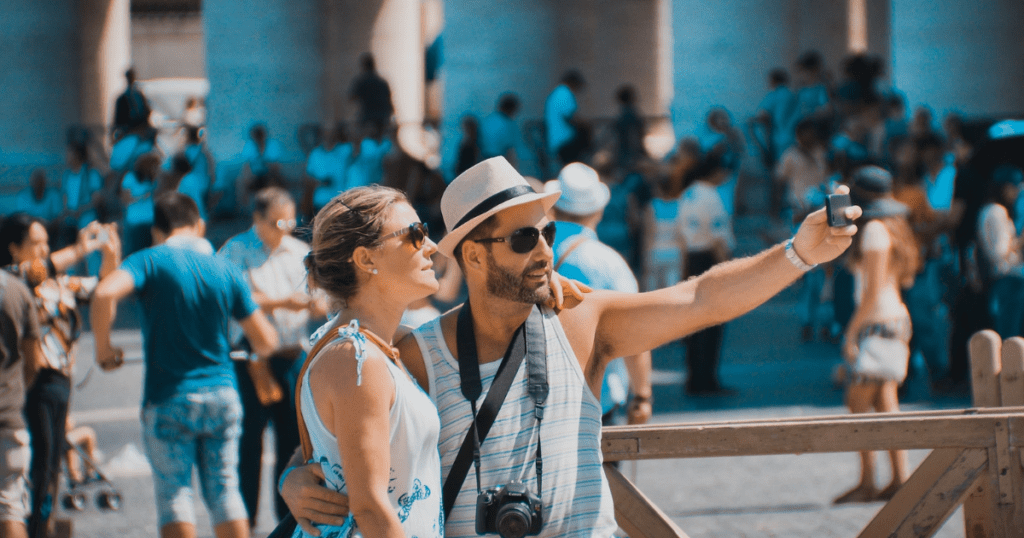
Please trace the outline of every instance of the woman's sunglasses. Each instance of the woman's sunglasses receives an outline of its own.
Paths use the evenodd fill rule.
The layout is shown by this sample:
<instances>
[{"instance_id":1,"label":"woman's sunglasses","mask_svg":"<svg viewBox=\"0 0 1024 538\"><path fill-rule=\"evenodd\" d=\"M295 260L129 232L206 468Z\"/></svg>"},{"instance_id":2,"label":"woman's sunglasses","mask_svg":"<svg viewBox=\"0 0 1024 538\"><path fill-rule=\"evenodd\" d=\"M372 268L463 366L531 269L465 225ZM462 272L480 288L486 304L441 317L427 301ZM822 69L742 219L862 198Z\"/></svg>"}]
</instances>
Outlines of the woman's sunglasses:
<instances>
[{"instance_id":1,"label":"woman's sunglasses","mask_svg":"<svg viewBox=\"0 0 1024 538\"><path fill-rule=\"evenodd\" d=\"M476 239L472 240L480 243L493 242L507 242L514 253L523 254L533 251L542 235L549 247L552 246L554 242L556 231L556 226L555 222L550 222L542 228L526 227L515 230L510 236L503 237Z\"/></svg>"},{"instance_id":2,"label":"woman's sunglasses","mask_svg":"<svg viewBox=\"0 0 1024 538\"><path fill-rule=\"evenodd\" d=\"M407 233L414 248L418 249L422 248L426 237L428 237L429 233L427 224L422 222L415 222L404 228L402 228L397 231L381 237L378 242L382 243L388 239L395 237L401 237Z\"/></svg>"}]
</instances>

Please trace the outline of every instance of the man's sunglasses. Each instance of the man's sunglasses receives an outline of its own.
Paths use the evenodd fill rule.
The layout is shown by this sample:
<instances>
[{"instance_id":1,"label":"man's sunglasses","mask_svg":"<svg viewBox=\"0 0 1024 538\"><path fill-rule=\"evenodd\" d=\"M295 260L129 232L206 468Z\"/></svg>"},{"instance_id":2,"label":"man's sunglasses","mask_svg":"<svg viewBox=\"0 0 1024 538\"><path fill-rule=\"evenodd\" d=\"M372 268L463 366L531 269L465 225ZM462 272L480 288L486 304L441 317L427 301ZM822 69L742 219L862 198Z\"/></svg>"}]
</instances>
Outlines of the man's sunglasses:
<instances>
[{"instance_id":1,"label":"man's sunglasses","mask_svg":"<svg viewBox=\"0 0 1024 538\"><path fill-rule=\"evenodd\" d=\"M515 230L511 235L505 237L485 238L472 240L480 243L493 242L507 242L513 252L520 254L524 254L533 250L536 246L540 237L543 236L548 246L552 246L554 242L556 231L556 226L555 222L550 222L542 228L526 227Z\"/></svg>"},{"instance_id":2,"label":"man's sunglasses","mask_svg":"<svg viewBox=\"0 0 1024 538\"><path fill-rule=\"evenodd\" d=\"M414 248L418 249L422 248L426 237L428 237L429 233L427 224L422 222L415 222L390 234L380 237L379 243L382 243L388 239L395 237L401 237L407 233Z\"/></svg>"}]
</instances>

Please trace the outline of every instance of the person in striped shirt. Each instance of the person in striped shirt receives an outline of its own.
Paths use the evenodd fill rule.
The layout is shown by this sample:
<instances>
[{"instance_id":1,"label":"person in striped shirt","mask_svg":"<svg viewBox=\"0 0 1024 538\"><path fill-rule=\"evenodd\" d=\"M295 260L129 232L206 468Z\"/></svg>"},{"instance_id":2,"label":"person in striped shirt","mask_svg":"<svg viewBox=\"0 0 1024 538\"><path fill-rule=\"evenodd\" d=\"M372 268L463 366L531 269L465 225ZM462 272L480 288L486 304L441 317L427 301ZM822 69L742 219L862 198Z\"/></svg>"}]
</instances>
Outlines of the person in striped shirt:
<instances>
[{"instance_id":1,"label":"person in striped shirt","mask_svg":"<svg viewBox=\"0 0 1024 538\"><path fill-rule=\"evenodd\" d=\"M470 168L448 186L440 204L449 233L438 245L439 251L461 265L469 291L467 303L424 325L397 343L406 367L436 403L441 417L440 451L443 477L448 475L473 419L469 404L461 393L456 330L460 309L470 306L484 393L491 385L499 362L519 328L539 306L544 329L547 376L550 390L540 425L527 390L526 367L521 366L481 448L479 488L488 489L519 480L542 499L543 525L538 536L612 536L617 529L612 498L602 466L600 388L606 366L614 358L639 354L713 324L723 323L755 308L786 287L814 265L835 259L850 245L856 226L829 228L824 210L811 213L792 241L748 258L732 260L691 280L660 290L639 294L595 290L580 301L567 297L561 311L546 306L560 286L552 271L554 228L546 213L561 193L536 193L503 157L495 157ZM280 492L301 525L314 521L339 525L347 511L347 499L316 485L322 477L314 466L304 466L286 475ZM478 487L474 475L466 478L444 527L448 537L476 536L475 519ZM535 456L543 438L543 489ZM852 207L845 212L851 220L860 216L860 208Z\"/></svg>"}]
</instances>

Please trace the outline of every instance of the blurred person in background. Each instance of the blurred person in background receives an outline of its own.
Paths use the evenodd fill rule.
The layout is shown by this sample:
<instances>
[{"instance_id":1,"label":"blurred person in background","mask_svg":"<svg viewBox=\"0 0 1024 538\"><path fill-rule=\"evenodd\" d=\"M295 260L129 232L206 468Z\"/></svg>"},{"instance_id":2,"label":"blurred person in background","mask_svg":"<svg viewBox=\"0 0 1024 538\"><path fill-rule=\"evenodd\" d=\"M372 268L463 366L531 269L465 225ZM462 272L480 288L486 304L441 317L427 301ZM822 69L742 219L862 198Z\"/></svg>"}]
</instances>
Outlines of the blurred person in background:
<instances>
[{"instance_id":1,"label":"blurred person in background","mask_svg":"<svg viewBox=\"0 0 1024 538\"><path fill-rule=\"evenodd\" d=\"M682 243L678 228L679 207L680 199L684 189L685 176L674 173L663 162L650 167L653 195L643 211L642 224L643 234L641 240L643 275L642 284L645 292L674 285L679 282L682 276L681 271L684 264L682 256Z\"/></svg>"},{"instance_id":2,"label":"blurred person in background","mask_svg":"<svg viewBox=\"0 0 1024 538\"><path fill-rule=\"evenodd\" d=\"M624 85L617 90L615 95L619 108L619 113L615 120L614 128L616 143L615 147L616 163L620 169L629 172L633 171L640 159L646 156L646 150L643 143L645 134L645 126L643 117L637 107L637 91L632 85Z\"/></svg>"},{"instance_id":3,"label":"blurred person in background","mask_svg":"<svg viewBox=\"0 0 1024 538\"><path fill-rule=\"evenodd\" d=\"M203 237L206 229L193 199L174 191L161 195L154 204L153 237L155 245L129 256L118 269L103 277L94 295L91 313L98 365L107 372L123 366L123 351L112 346L110 336L118 302L135 293L141 305L145 372L141 418L147 457L152 465L159 532L163 538L196 537L192 477L196 469L217 538L249 537L249 519L239 490L238 457L242 411L235 372L230 360L229 319L237 319L256 356L269 358L277 347L277 333L252 298L243 276L231 263L214 256L212 245Z\"/></svg>"},{"instance_id":4,"label":"blurred person in background","mask_svg":"<svg viewBox=\"0 0 1024 538\"><path fill-rule=\"evenodd\" d=\"M1018 234L1013 219L1016 204L1024 177L1020 169L1011 165L1001 165L993 173L986 197L987 201L981 210L977 223L978 253L991 325L1004 338L1022 335L1022 321L1024 317L1024 254L1022 250L1024 238Z\"/></svg>"},{"instance_id":5,"label":"blurred person in background","mask_svg":"<svg viewBox=\"0 0 1024 538\"><path fill-rule=\"evenodd\" d=\"M44 362L39 347L40 332L35 302L29 290L21 281L0 270L0 536L12 538L25 538L29 536L26 522L30 514L28 474L31 456L30 439L23 412L26 401L26 384L31 382L36 368Z\"/></svg>"},{"instance_id":6,"label":"blurred person in background","mask_svg":"<svg viewBox=\"0 0 1024 538\"><path fill-rule=\"evenodd\" d=\"M946 142L947 160L952 162L956 167L961 168L967 164L973 153L973 146L966 138L964 134L964 120L959 114L951 113L945 116L942 124Z\"/></svg>"},{"instance_id":7,"label":"blurred person in background","mask_svg":"<svg viewBox=\"0 0 1024 538\"><path fill-rule=\"evenodd\" d=\"M901 290L910 287L920 264L919 250L912 231L906 219L908 208L892 198L892 175L883 169L875 166L865 166L855 172L851 181L851 201L864 209L848 260L855 282L856 309L846 328L842 353L850 371L845 401L852 413L883 412L899 412L897 389L906 376L910 352L911 322L908 310L901 298ZM892 479L888 486L879 491L875 485L875 466L873 452L861 452L861 475L859 485L834 500L836 504L891 499L909 475L906 451L893 450L889 452L892 468Z\"/></svg>"},{"instance_id":8,"label":"blurred person in background","mask_svg":"<svg viewBox=\"0 0 1024 538\"><path fill-rule=\"evenodd\" d=\"M158 185L157 181L160 170L160 158L154 153L149 153L139 158L133 171L125 174L121 184L122 201L125 205L124 226L124 244L126 256L148 247L152 244L151 228L153 224L153 198Z\"/></svg>"},{"instance_id":9,"label":"blurred person in background","mask_svg":"<svg viewBox=\"0 0 1024 538\"><path fill-rule=\"evenodd\" d=\"M682 243L682 264L681 271L683 280L699 276L718 264L729 260L736 245L731 218L720 196L720 186L729 180L730 171L716 154L706 156L696 168L686 176L683 192L678 205L677 233ZM687 372L684 390L688 396L726 396L735 394L734 390L721 386L718 369L724 335L724 325L719 324L703 329L684 338Z\"/></svg>"},{"instance_id":10,"label":"blurred person in background","mask_svg":"<svg viewBox=\"0 0 1024 538\"><path fill-rule=\"evenodd\" d=\"M814 50L809 50L800 55L794 65L794 76L795 94L792 113L788 127L791 137L795 130L795 125L801 120L807 118L821 122L826 123L832 112L829 87L826 83L824 61L820 53Z\"/></svg>"},{"instance_id":11,"label":"blurred person in background","mask_svg":"<svg viewBox=\"0 0 1024 538\"><path fill-rule=\"evenodd\" d=\"M283 155L283 148L279 141L271 138L267 127L265 123L259 122L252 125L249 131L249 138L244 144L241 155L243 166L239 180L238 200L242 207L248 207L252 194L268 186L282 186L284 181L281 166Z\"/></svg>"},{"instance_id":12,"label":"blurred person in background","mask_svg":"<svg viewBox=\"0 0 1024 538\"><path fill-rule=\"evenodd\" d=\"M356 187L384 183L384 159L394 147L393 142L379 122L369 121L362 124L362 135L353 147L352 162L347 171L345 190Z\"/></svg>"},{"instance_id":13,"label":"blurred person in background","mask_svg":"<svg viewBox=\"0 0 1024 538\"><path fill-rule=\"evenodd\" d=\"M133 131L141 127L146 129L150 126L149 122L150 110L146 97L136 85L136 73L133 67L124 72L127 86L124 92L116 99L113 124L115 136Z\"/></svg>"},{"instance_id":14,"label":"blurred person in background","mask_svg":"<svg viewBox=\"0 0 1024 538\"><path fill-rule=\"evenodd\" d=\"M737 192L743 192L740 182L740 170L744 153L744 142L742 132L732 124L730 113L724 107L713 107L708 113L706 120L709 136L702 140L702 146L707 156L714 156L729 173L729 177L718 187L719 193L727 213L731 216L736 215L738 201Z\"/></svg>"},{"instance_id":15,"label":"blurred person in background","mask_svg":"<svg viewBox=\"0 0 1024 538\"><path fill-rule=\"evenodd\" d=\"M307 223L311 221L314 214L327 204L336 195L345 190L347 173L353 157L353 146L348 140L343 124L339 123L332 127L324 126L320 129L321 143L310 152L305 171L307 179L304 188L302 213Z\"/></svg>"},{"instance_id":16,"label":"blurred person in background","mask_svg":"<svg viewBox=\"0 0 1024 538\"><path fill-rule=\"evenodd\" d=\"M0 267L25 282L32 292L39 324L42 361L34 365L34 378L26 395L26 406L33 410L27 416L33 454L30 475L32 487L32 515L28 523L31 536L45 537L56 494L61 459L64 451L65 431L71 388L71 375L84 322L79 305L91 301L100 278L68 275L66 270L82 261L89 253L102 249L101 277L113 271L120 260L120 244L115 226L91 223L80 231L75 245L50 253L48 234L44 223L23 213L8 216L0 226Z\"/></svg>"},{"instance_id":17,"label":"blurred person in background","mask_svg":"<svg viewBox=\"0 0 1024 538\"><path fill-rule=\"evenodd\" d=\"M820 139L818 124L809 118L799 122L796 128L796 143L784 152L775 172L775 181L785 194L784 219L794 231L807 215L824 204L828 166L825 148ZM804 274L801 280L800 293L801 298L799 312L801 324L801 341L806 342L813 341L818 326L822 289L825 285L826 273L825 267L818 267ZM827 323L820 323L823 337L830 340L832 327Z\"/></svg>"},{"instance_id":18,"label":"blurred person in background","mask_svg":"<svg viewBox=\"0 0 1024 538\"><path fill-rule=\"evenodd\" d=\"M206 125L206 111L205 102L203 98L196 96L190 96L186 101L184 110L182 116L182 124L187 128L200 128Z\"/></svg>"},{"instance_id":19,"label":"blurred person in background","mask_svg":"<svg viewBox=\"0 0 1024 538\"><path fill-rule=\"evenodd\" d=\"M637 280L623 257L598 239L596 228L611 197L611 190L600 180L596 171L581 163L571 163L562 169L557 179L546 182L544 192L562 192L553 209L557 230L555 242L551 247L554 255L554 271L565 277L577 280L593 288L632 293L640 291ZM650 351L629 357L613 359L606 368L600 395L603 425L614 425L617 412L629 405L627 412L629 424L645 424L652 414L651 369Z\"/></svg>"},{"instance_id":20,"label":"blurred person in background","mask_svg":"<svg viewBox=\"0 0 1024 538\"><path fill-rule=\"evenodd\" d=\"M116 174L119 181L123 175L134 169L137 159L141 156L154 151L156 131L146 125L140 125L124 133L115 140L110 152L109 165L112 172Z\"/></svg>"},{"instance_id":21,"label":"blurred person in background","mask_svg":"<svg viewBox=\"0 0 1024 538\"><path fill-rule=\"evenodd\" d=\"M462 118L461 122L462 134L458 149L455 173L459 175L481 161L481 152L479 142L479 126L475 117L471 115L467 115Z\"/></svg>"},{"instance_id":22,"label":"blurred person in background","mask_svg":"<svg viewBox=\"0 0 1024 538\"><path fill-rule=\"evenodd\" d=\"M515 121L515 117L520 108L521 104L517 95L513 93L504 93L499 97L496 109L481 120L479 134L480 160L486 159L497 156L503 156L514 166L518 165L516 149L520 144L519 128Z\"/></svg>"},{"instance_id":23,"label":"blurred person in background","mask_svg":"<svg viewBox=\"0 0 1024 538\"><path fill-rule=\"evenodd\" d=\"M950 309L945 302L946 286L935 246L938 242L938 237L956 227L958 216L952 212L938 212L931 206L922 176L917 141L907 136L901 136L890 141L894 173L893 198L908 207L907 219L914 233L921 255L922 262L912 287L904 290L903 300L908 309L913 326L910 348L915 359L911 364L917 363L916 359L919 355L928 367L932 390L944 390L950 387L949 372Z\"/></svg>"},{"instance_id":24,"label":"blurred person in background","mask_svg":"<svg viewBox=\"0 0 1024 538\"><path fill-rule=\"evenodd\" d=\"M274 426L276 463L272 483L276 484L299 440L294 403L294 387L308 347L309 318L325 316L327 307L325 299L313 300L307 291L304 258L309 252L309 245L291 235L296 225L296 205L290 194L281 188L271 187L257 193L254 201L253 224L250 229L229 239L217 253L239 269L249 286L254 301L267 316L277 333L279 347L266 361L267 368L254 368L258 363L235 361L235 370L243 412L238 464L241 491L249 516L250 528L255 526L259 502L264 432L270 421ZM241 329L232 324L232 341L236 349L249 349L249 343L244 341ZM279 519L288 512L279 495L275 494L275 509ZM263 387L268 384L278 384L280 397L275 397Z\"/></svg>"},{"instance_id":25,"label":"blurred person in background","mask_svg":"<svg viewBox=\"0 0 1024 538\"><path fill-rule=\"evenodd\" d=\"M651 190L644 176L651 167L652 159L646 158L640 161L636 171L629 172L618 167L612 154L606 151L595 153L593 164L602 182L609 187L611 194L609 202L604 209L602 218L595 228L601 242L611 247L626 260L634 274L642 274L642 257L643 211L651 199Z\"/></svg>"},{"instance_id":26,"label":"blurred person in background","mask_svg":"<svg viewBox=\"0 0 1024 538\"><path fill-rule=\"evenodd\" d=\"M548 96L545 102L544 115L548 154L551 162L557 162L559 166L581 160L590 147L591 141L590 127L583 122L577 114L578 108L578 96L586 89L586 81L577 70L569 70L562 75L560 82Z\"/></svg>"},{"instance_id":27,"label":"blurred person in background","mask_svg":"<svg viewBox=\"0 0 1024 538\"><path fill-rule=\"evenodd\" d=\"M197 204L201 216L204 220L208 219L208 208L214 208L218 200L213 198L211 190L213 186L215 175L215 166L212 156L204 144L203 133L197 126L185 126L185 144L181 151L164 162L163 168L166 172L176 170L180 173L184 172L176 189L190 196ZM180 162L175 167L175 158L180 156L188 164L187 168Z\"/></svg>"},{"instance_id":28,"label":"blurred person in background","mask_svg":"<svg viewBox=\"0 0 1024 538\"><path fill-rule=\"evenodd\" d=\"M759 146L766 169L771 170L775 168L775 164L786 150L793 144L793 133L790 128L791 123L790 119L795 102L794 95L789 86L789 74L785 69L775 68L768 74L768 82L769 92L761 101L750 124L751 132L751 139Z\"/></svg>"},{"instance_id":29,"label":"blurred person in background","mask_svg":"<svg viewBox=\"0 0 1024 538\"><path fill-rule=\"evenodd\" d=\"M357 119L360 126L370 122L381 132L385 131L391 121L394 110L392 99L392 93L388 82L379 75L376 69L374 57L371 53L364 53L360 58L361 74L353 81L349 91L349 99L359 104L359 110Z\"/></svg>"},{"instance_id":30,"label":"blurred person in background","mask_svg":"<svg viewBox=\"0 0 1024 538\"><path fill-rule=\"evenodd\" d=\"M104 180L99 171L94 168L89 161L88 148L83 144L68 144L66 151L66 168L62 174L60 187L62 200L62 214L56 221L51 223L55 248L62 248L75 242L78 230L97 218L96 205L104 187Z\"/></svg>"},{"instance_id":31,"label":"blurred person in background","mask_svg":"<svg viewBox=\"0 0 1024 538\"><path fill-rule=\"evenodd\" d=\"M45 170L41 168L37 168L32 171L28 187L17 194L16 201L17 209L43 221L49 222L56 218L62 210L61 195L55 190L50 188Z\"/></svg>"}]
</instances>

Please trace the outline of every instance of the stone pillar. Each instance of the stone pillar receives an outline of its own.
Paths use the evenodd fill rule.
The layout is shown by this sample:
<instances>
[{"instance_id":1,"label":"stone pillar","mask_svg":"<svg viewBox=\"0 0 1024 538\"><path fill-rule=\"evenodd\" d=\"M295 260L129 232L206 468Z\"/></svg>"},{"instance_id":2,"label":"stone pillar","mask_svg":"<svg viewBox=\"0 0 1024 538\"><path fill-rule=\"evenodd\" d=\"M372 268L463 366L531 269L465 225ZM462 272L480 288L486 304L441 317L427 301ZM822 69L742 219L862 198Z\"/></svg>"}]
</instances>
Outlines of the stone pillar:
<instances>
[{"instance_id":1,"label":"stone pillar","mask_svg":"<svg viewBox=\"0 0 1024 538\"><path fill-rule=\"evenodd\" d=\"M975 116L990 116L1024 112L1024 49L1020 37L1020 23L1024 18L1024 3L1019 0L994 0L990 2L972 2L965 0L892 0L892 68L895 87L906 93L909 108L927 104L939 115L952 111Z\"/></svg>"},{"instance_id":2,"label":"stone pillar","mask_svg":"<svg viewBox=\"0 0 1024 538\"><path fill-rule=\"evenodd\" d=\"M207 55L206 62L210 87L207 103L208 145L220 165L219 176L232 176L231 163L236 162L253 123L266 122L271 137L281 143L285 151L285 161L296 164L285 169L294 175L304 158L297 140L297 129L304 123L321 121L323 107L322 79L324 67L321 36L322 0L263 0L259 2L240 0L220 0L203 4L203 21Z\"/></svg>"},{"instance_id":3,"label":"stone pillar","mask_svg":"<svg viewBox=\"0 0 1024 538\"><path fill-rule=\"evenodd\" d=\"M0 3L0 20L4 20L4 30L0 36L0 87L4 88L4 96L0 101L0 138L3 149L0 153L0 185L10 188L27 186L29 170L35 166L59 167L63 160L65 135L68 126L80 121L79 82L79 55L78 2L71 0L54 0L45 2L24 1Z\"/></svg>"},{"instance_id":4,"label":"stone pillar","mask_svg":"<svg viewBox=\"0 0 1024 538\"><path fill-rule=\"evenodd\" d=\"M115 100L126 88L125 72L131 64L130 27L131 23L129 0L80 0L79 17L81 32L81 100L82 122L98 130L102 126L103 141L108 141L109 128L113 121Z\"/></svg>"}]
</instances>

